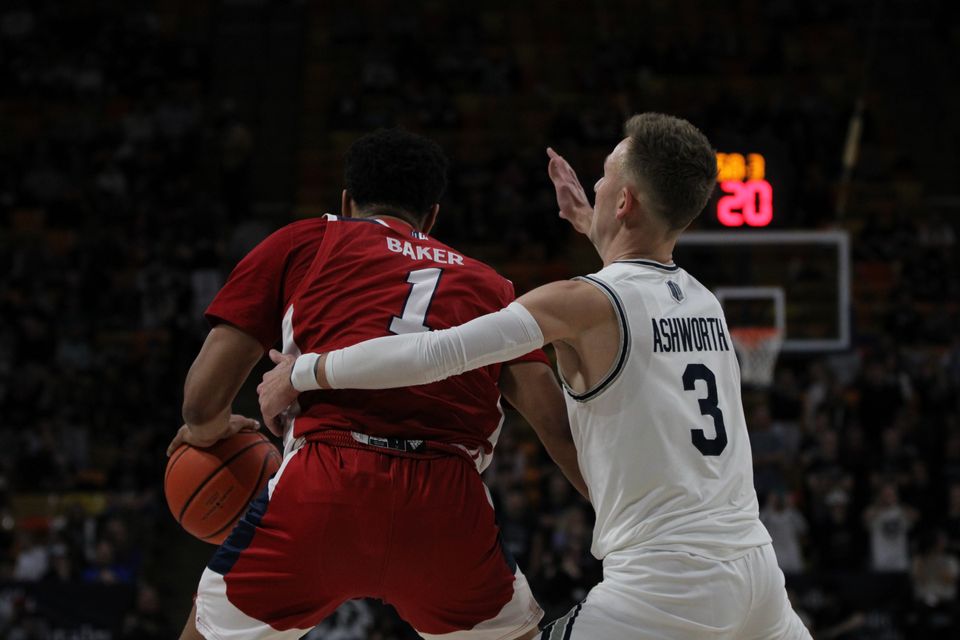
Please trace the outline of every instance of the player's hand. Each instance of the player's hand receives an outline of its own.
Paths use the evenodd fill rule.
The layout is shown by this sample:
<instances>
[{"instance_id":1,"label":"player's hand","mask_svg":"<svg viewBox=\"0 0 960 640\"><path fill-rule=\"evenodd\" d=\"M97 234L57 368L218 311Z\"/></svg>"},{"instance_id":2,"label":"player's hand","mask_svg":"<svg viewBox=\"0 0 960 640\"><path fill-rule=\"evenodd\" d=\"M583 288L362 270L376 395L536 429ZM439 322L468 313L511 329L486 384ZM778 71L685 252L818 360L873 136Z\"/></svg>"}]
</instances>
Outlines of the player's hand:
<instances>
[{"instance_id":1,"label":"player's hand","mask_svg":"<svg viewBox=\"0 0 960 640\"><path fill-rule=\"evenodd\" d=\"M262 416L269 429L278 435L283 431L281 415L299 396L299 392L293 387L290 379L296 356L282 354L272 348L269 353L270 359L276 364L275 368L264 374L262 381L257 388Z\"/></svg>"},{"instance_id":2,"label":"player's hand","mask_svg":"<svg viewBox=\"0 0 960 640\"><path fill-rule=\"evenodd\" d=\"M549 146L546 153L550 159L548 166L548 174L555 188L560 217L569 221L575 230L580 233L585 234L589 231L593 214L593 208L575 172L567 161Z\"/></svg>"},{"instance_id":3,"label":"player's hand","mask_svg":"<svg viewBox=\"0 0 960 640\"><path fill-rule=\"evenodd\" d=\"M203 448L211 446L220 440L230 437L241 431L258 431L261 425L257 420L236 414L231 414L224 428L218 430L194 427L188 424L182 425L166 450L166 455L170 456L181 444L188 444L197 447Z\"/></svg>"}]
</instances>

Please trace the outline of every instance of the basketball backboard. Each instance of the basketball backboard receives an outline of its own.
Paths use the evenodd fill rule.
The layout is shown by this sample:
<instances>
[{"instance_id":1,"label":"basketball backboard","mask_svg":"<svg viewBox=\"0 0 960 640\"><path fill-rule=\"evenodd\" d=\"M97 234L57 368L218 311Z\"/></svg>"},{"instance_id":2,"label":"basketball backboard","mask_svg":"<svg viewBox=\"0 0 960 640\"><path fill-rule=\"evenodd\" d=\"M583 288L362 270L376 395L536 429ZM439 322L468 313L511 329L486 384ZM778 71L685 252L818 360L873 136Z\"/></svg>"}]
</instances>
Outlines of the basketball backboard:
<instances>
[{"instance_id":1,"label":"basketball backboard","mask_svg":"<svg viewBox=\"0 0 960 640\"><path fill-rule=\"evenodd\" d=\"M731 326L759 323L782 328L785 334L782 350L790 352L836 351L850 346L850 262L849 237L845 231L825 231L696 231L683 234L675 251L675 260L716 294L723 305ZM757 315L757 307L766 310Z\"/></svg>"}]
</instances>

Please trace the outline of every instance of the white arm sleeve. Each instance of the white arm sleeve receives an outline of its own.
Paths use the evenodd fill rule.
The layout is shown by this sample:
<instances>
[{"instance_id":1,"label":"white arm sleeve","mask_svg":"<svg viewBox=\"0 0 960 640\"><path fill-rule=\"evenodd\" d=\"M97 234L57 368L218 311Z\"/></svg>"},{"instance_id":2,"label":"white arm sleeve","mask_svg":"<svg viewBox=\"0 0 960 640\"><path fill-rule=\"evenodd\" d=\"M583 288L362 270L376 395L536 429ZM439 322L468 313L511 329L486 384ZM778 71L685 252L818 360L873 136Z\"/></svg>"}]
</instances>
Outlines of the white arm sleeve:
<instances>
[{"instance_id":1,"label":"white arm sleeve","mask_svg":"<svg viewBox=\"0 0 960 640\"><path fill-rule=\"evenodd\" d=\"M449 329L376 338L327 354L325 373L331 388L381 389L424 384L441 380L470 370L522 356L543 345L543 335L535 319L521 304L515 302L500 311L482 316L457 327Z\"/></svg>"}]
</instances>

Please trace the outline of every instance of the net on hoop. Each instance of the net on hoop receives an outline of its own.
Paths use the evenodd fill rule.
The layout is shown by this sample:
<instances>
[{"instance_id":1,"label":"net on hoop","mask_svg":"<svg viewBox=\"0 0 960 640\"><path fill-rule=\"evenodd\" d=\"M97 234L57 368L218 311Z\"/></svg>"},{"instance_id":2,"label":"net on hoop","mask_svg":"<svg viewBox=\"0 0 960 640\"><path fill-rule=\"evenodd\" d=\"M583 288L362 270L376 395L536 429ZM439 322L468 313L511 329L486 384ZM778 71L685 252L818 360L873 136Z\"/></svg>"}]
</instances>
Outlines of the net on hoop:
<instances>
[{"instance_id":1,"label":"net on hoop","mask_svg":"<svg viewBox=\"0 0 960 640\"><path fill-rule=\"evenodd\" d=\"M760 386L769 386L773 379L774 369L783 341L783 329L769 327L732 327L729 331L739 358L741 373L741 379L743 383Z\"/></svg>"}]
</instances>

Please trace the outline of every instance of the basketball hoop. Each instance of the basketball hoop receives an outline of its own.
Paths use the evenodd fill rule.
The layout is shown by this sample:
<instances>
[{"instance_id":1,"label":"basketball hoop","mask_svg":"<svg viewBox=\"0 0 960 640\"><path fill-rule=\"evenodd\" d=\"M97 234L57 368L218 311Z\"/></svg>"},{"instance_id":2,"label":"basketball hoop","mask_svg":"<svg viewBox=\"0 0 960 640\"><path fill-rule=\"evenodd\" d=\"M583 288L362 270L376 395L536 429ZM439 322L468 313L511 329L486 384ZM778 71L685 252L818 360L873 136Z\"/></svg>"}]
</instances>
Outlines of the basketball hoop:
<instances>
[{"instance_id":1,"label":"basketball hoop","mask_svg":"<svg viewBox=\"0 0 960 640\"><path fill-rule=\"evenodd\" d=\"M763 387L767 387L772 383L775 364L783 343L784 331L775 327L731 327L729 331L739 358L742 383Z\"/></svg>"}]
</instances>

